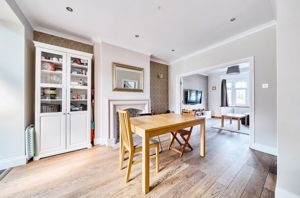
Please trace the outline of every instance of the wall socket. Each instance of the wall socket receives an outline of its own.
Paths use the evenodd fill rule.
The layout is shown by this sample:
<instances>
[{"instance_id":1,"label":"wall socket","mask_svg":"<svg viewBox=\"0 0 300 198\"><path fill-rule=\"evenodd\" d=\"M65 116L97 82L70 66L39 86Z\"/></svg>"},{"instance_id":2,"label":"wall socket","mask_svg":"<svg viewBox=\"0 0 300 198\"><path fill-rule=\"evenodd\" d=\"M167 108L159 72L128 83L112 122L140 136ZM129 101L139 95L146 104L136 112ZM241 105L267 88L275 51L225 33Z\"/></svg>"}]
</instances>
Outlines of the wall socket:
<instances>
[{"instance_id":1,"label":"wall socket","mask_svg":"<svg viewBox=\"0 0 300 198\"><path fill-rule=\"evenodd\" d=\"M262 86L262 88L266 89L269 88L269 84L267 83L263 83Z\"/></svg>"}]
</instances>

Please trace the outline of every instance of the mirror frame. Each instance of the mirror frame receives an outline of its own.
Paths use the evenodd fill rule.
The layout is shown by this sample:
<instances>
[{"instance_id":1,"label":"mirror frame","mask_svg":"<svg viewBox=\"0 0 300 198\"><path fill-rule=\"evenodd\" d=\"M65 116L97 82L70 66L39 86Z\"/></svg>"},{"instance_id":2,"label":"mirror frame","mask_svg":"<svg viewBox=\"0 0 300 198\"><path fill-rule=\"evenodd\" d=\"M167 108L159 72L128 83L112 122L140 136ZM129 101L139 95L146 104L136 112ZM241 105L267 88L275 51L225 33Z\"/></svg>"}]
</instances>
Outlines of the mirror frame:
<instances>
[{"instance_id":1,"label":"mirror frame","mask_svg":"<svg viewBox=\"0 0 300 198\"><path fill-rule=\"evenodd\" d=\"M112 71L113 79L112 85L113 91L117 91L132 92L144 92L144 68L132 66L127 65L119 63L113 62L112 65ZM118 67L121 68L125 68L130 70L141 71L141 81L143 85L143 87L142 89L138 89L120 88L116 87L117 81L116 76L116 72Z\"/></svg>"}]
</instances>

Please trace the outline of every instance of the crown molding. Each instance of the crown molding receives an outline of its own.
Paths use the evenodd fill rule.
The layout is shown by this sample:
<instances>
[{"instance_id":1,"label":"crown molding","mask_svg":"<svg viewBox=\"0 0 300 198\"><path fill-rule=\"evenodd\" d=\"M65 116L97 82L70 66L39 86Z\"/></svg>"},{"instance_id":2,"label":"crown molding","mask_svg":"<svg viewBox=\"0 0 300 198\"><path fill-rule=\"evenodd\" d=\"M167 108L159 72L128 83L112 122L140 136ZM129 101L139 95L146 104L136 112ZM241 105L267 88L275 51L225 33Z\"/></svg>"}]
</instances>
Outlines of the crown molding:
<instances>
[{"instance_id":1,"label":"crown molding","mask_svg":"<svg viewBox=\"0 0 300 198\"><path fill-rule=\"evenodd\" d=\"M92 39L94 43L104 43L112 45L118 47L128 50L138 53L143 54L150 57L152 54L152 53L138 49L133 47L129 47L124 45L119 42L113 40L100 38L94 38Z\"/></svg>"},{"instance_id":2,"label":"crown molding","mask_svg":"<svg viewBox=\"0 0 300 198\"><path fill-rule=\"evenodd\" d=\"M162 64L167 65L169 65L169 63L165 61L152 57L151 56L150 61Z\"/></svg>"},{"instance_id":3,"label":"crown molding","mask_svg":"<svg viewBox=\"0 0 300 198\"><path fill-rule=\"evenodd\" d=\"M91 45L95 44L90 40L89 39L76 36L68 34L67 34L53 30L50 30L50 29L37 26L36 27L32 28L36 31L52 35L59 37L60 37L71 40L86 44Z\"/></svg>"},{"instance_id":4,"label":"crown molding","mask_svg":"<svg viewBox=\"0 0 300 198\"><path fill-rule=\"evenodd\" d=\"M194 56L205 52L219 47L229 43L240 39L261 31L270 27L278 25L276 24L278 23L274 20L271 21L266 23L265 23L254 28L250 29L246 31L236 35L228 38L216 43L192 53L184 56L173 61L170 61L170 65L174 64L178 62L189 58Z\"/></svg>"}]
</instances>

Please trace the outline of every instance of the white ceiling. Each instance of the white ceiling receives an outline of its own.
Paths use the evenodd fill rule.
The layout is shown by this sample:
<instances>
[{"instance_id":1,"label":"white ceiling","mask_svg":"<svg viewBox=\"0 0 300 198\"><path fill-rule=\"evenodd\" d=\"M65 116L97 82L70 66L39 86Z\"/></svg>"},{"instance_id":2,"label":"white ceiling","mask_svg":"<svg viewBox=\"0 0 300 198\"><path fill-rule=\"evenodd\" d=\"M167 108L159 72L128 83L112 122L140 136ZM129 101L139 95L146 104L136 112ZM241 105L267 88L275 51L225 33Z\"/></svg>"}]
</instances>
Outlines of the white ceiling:
<instances>
[{"instance_id":1,"label":"white ceiling","mask_svg":"<svg viewBox=\"0 0 300 198\"><path fill-rule=\"evenodd\" d=\"M150 54L155 58L170 62L230 37L275 19L274 9L272 5L274 0L160 0L47 0L16 0L17 3L35 29L40 29L44 28L88 40L93 41L103 41L145 53ZM65 6L70 6L75 10L71 13L66 11ZM237 17L236 21L232 23L228 21L233 17ZM134 37L135 34L140 34L139 38ZM170 51L175 48L175 52Z\"/></svg>"}]
</instances>

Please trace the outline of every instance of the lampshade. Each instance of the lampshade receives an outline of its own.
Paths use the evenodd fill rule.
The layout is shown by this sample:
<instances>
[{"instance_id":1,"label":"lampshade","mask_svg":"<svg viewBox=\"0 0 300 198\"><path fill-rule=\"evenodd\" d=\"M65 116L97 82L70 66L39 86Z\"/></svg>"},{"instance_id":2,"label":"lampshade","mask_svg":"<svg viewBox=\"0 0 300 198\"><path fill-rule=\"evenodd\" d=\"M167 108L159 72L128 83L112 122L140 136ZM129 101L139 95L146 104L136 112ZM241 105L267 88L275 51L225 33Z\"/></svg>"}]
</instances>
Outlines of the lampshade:
<instances>
[{"instance_id":1,"label":"lampshade","mask_svg":"<svg viewBox=\"0 0 300 198\"><path fill-rule=\"evenodd\" d=\"M240 74L240 69L238 65L234 66L232 66L227 68L227 70L226 74Z\"/></svg>"}]
</instances>

